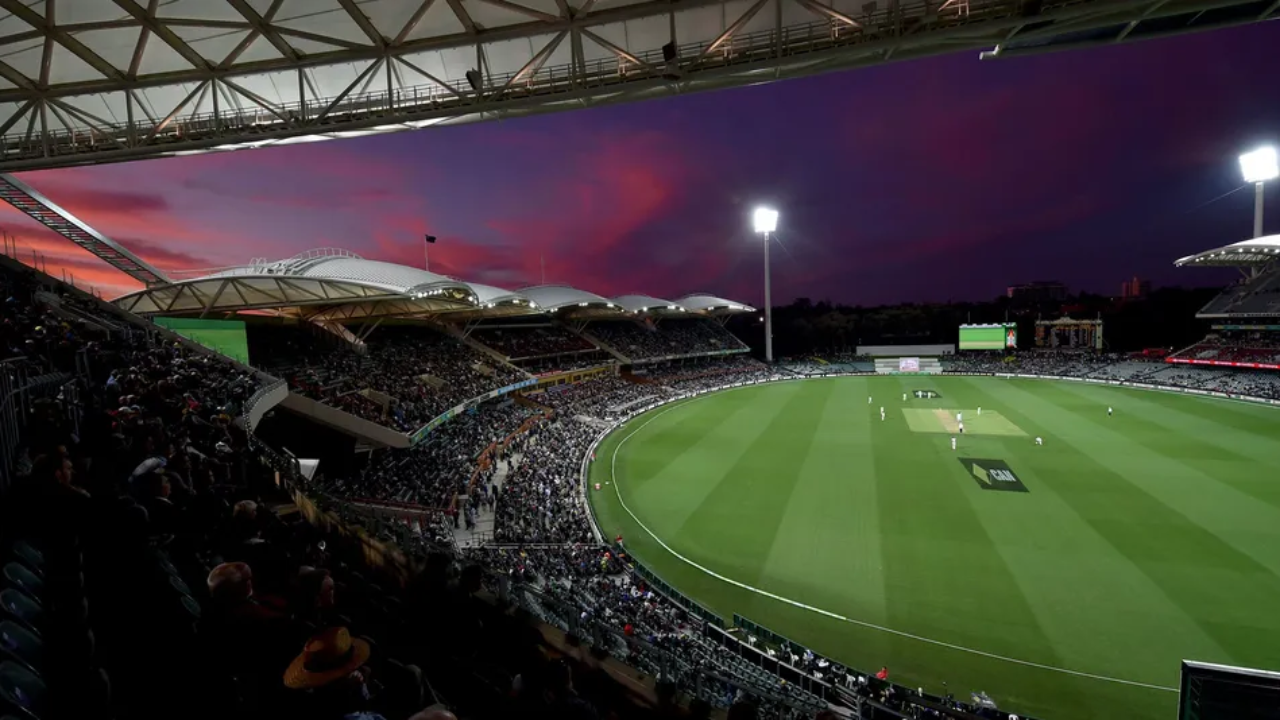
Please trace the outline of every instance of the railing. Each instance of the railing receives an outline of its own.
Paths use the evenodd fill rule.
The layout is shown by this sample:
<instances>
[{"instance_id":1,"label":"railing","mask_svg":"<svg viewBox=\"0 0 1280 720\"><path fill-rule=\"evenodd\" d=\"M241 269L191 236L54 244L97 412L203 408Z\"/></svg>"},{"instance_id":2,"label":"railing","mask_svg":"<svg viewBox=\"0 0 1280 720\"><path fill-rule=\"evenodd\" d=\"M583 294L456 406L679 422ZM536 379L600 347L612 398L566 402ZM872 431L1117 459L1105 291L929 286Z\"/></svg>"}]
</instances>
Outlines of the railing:
<instances>
[{"instance_id":1,"label":"railing","mask_svg":"<svg viewBox=\"0 0 1280 720\"><path fill-rule=\"evenodd\" d=\"M287 382L282 379L274 379L266 385L262 386L245 401L240 418L241 423L247 433L253 433L263 416L282 401L288 394Z\"/></svg>"}]
</instances>

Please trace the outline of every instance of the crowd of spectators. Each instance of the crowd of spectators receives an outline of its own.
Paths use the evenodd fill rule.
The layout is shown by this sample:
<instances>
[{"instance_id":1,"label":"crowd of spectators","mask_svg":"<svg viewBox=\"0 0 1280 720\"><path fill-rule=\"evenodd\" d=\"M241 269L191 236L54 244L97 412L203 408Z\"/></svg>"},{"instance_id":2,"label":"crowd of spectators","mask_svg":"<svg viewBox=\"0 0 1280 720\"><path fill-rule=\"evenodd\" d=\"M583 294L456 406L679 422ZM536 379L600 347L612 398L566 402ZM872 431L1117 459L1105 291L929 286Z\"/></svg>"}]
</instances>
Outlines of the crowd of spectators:
<instances>
[{"instance_id":1,"label":"crowd of spectators","mask_svg":"<svg viewBox=\"0 0 1280 720\"><path fill-rule=\"evenodd\" d=\"M962 353L944 361L944 372L961 373L1015 373L1085 378L1110 381L1140 383L1177 388L1185 388L1270 399L1280 399L1280 372L1231 370L1218 367L1167 363L1163 361L1127 357L1122 354L1045 350L1007 356L999 353Z\"/></svg>"},{"instance_id":2,"label":"crowd of spectators","mask_svg":"<svg viewBox=\"0 0 1280 720\"><path fill-rule=\"evenodd\" d=\"M1280 337L1273 333L1260 333L1256 332L1240 333L1223 332L1210 334L1202 341L1171 356L1191 360L1241 363L1280 364Z\"/></svg>"},{"instance_id":3,"label":"crowd of spectators","mask_svg":"<svg viewBox=\"0 0 1280 720\"><path fill-rule=\"evenodd\" d=\"M744 343L722 326L711 320L699 318L695 319L662 320L655 323L632 321L609 321L593 323L587 330L588 334L602 341L624 356L634 361L673 356L707 354L716 352L747 349Z\"/></svg>"},{"instance_id":4,"label":"crowd of spectators","mask_svg":"<svg viewBox=\"0 0 1280 720\"><path fill-rule=\"evenodd\" d=\"M35 273L8 267L0 271L5 300L0 310L0 329L10 357L59 380L58 394L37 400L34 414L22 420L27 443L12 464L12 482L4 491L0 557L0 636L0 715L20 717L279 717L340 718L357 709L404 718L424 708L423 686L416 670L373 652L369 641L351 638L351 618L336 614L335 581L322 548L307 540L305 527L283 525L260 503L254 482L267 488L262 467L251 462L250 439L236 422L245 402L269 379L189 345ZM343 646L356 651L322 672L309 662ZM53 289L50 302L32 299L42 282ZM358 683L335 682L364 667Z\"/></svg>"},{"instance_id":5,"label":"crowd of spectators","mask_svg":"<svg viewBox=\"0 0 1280 720\"><path fill-rule=\"evenodd\" d=\"M469 411L437 427L420 443L410 448L376 451L365 468L356 476L320 480L319 486L336 496L355 500L366 499L443 510L452 506L455 496L467 494L473 481L482 490L489 487L494 467L493 462L481 462L486 449L505 440L529 419L542 416L540 411L515 403L506 403Z\"/></svg>"},{"instance_id":6,"label":"crowd of spectators","mask_svg":"<svg viewBox=\"0 0 1280 720\"><path fill-rule=\"evenodd\" d=\"M413 432L447 410L475 397L528 378L524 373L483 354L452 337L422 326L399 326L380 328L371 336L362 354L348 346L335 348L303 329L272 326L250 332L251 350L255 362L287 379L292 391L402 432ZM278 360L271 352L275 349L286 350ZM253 346L262 344L263 352L253 353Z\"/></svg>"},{"instance_id":7,"label":"crowd of spectators","mask_svg":"<svg viewBox=\"0 0 1280 720\"><path fill-rule=\"evenodd\" d=\"M551 356L590 351L598 349L593 343L563 327L552 325L542 325L516 328L481 328L474 331L471 337L512 360Z\"/></svg>"},{"instance_id":8,"label":"crowd of spectators","mask_svg":"<svg viewBox=\"0 0 1280 720\"><path fill-rule=\"evenodd\" d=\"M971 351L962 352L942 358L944 372L962 373L971 372L989 372L1035 374L1048 374L1073 377L1085 377L1123 359L1123 355L1098 353L1086 351L1052 350L1035 350L1006 355L1002 353Z\"/></svg>"},{"instance_id":9,"label":"crowd of spectators","mask_svg":"<svg viewBox=\"0 0 1280 720\"><path fill-rule=\"evenodd\" d=\"M456 716L441 702L440 689L470 717L707 717L710 702L681 708L665 690L647 707L630 704L594 657L553 648L526 623L530 606L561 615L581 602L564 584L579 563L572 557L545 570L557 583L539 605L480 602L483 572L473 559L433 555L409 578L372 563L368 543L305 521L278 489L265 451L235 423L244 402L269 379L135 324L134 331L114 335L54 314L30 300L32 289L0 272L6 300L0 311L0 334L15 362L65 383L54 396L38 401L26 422L29 445L12 467L17 476L6 492L0 531L0 623L6 642L0 655L0 715L20 717L251 718L303 717L316 720L449 720ZM453 451L490 443L534 411L510 405L463 417L460 429L419 451L440 465L470 456ZM651 627L654 638L677 612L637 587L611 611L630 626ZM580 581L602 593L626 578L616 558ZM749 699L750 686L725 679L723 693L743 708L769 708L768 697ZM559 443L534 430L523 453L548 452ZM644 638L631 638L613 646L620 658L640 658ZM67 308L83 304L85 313L107 313L94 299L64 297ZM511 484L534 487L548 476L532 475ZM500 573L514 568L496 557L488 565ZM582 550L582 559L602 557L597 550ZM711 687L715 677L688 686Z\"/></svg>"}]
</instances>

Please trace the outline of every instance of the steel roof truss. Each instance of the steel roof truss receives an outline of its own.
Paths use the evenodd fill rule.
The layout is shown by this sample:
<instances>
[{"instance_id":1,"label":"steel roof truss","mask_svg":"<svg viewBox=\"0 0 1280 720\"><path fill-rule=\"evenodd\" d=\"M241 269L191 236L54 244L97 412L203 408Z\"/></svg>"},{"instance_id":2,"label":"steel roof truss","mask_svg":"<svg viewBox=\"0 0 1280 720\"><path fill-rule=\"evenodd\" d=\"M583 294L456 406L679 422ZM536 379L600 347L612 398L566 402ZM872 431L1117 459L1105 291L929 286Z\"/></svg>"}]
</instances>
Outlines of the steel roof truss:
<instances>
[{"instance_id":1,"label":"steel roof truss","mask_svg":"<svg viewBox=\"0 0 1280 720\"><path fill-rule=\"evenodd\" d=\"M208 72L212 70L207 61L178 36L165 24L158 22L155 15L147 12L133 0L113 0L115 4L135 18L138 22L160 38L187 61L194 69L205 71L202 75L207 78Z\"/></svg>"},{"instance_id":2,"label":"steel roof truss","mask_svg":"<svg viewBox=\"0 0 1280 720\"><path fill-rule=\"evenodd\" d=\"M698 63L710 56L717 50L731 41L734 36L753 19L769 0L756 0L744 13L703 50L694 63Z\"/></svg>"}]
</instances>

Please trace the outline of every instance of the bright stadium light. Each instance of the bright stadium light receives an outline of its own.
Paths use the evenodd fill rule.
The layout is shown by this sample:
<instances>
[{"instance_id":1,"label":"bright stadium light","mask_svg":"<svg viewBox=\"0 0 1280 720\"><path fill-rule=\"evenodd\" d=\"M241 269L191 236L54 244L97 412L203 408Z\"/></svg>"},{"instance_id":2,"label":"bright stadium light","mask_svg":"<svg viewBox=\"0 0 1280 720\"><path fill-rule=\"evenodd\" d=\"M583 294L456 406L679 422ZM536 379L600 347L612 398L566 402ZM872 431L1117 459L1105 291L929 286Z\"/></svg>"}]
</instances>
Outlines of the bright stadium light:
<instances>
[{"instance_id":1,"label":"bright stadium light","mask_svg":"<svg viewBox=\"0 0 1280 720\"><path fill-rule=\"evenodd\" d=\"M1276 147L1265 146L1248 153L1242 154L1239 158L1240 165L1245 182L1254 183L1260 183L1275 179L1280 176L1280 164L1278 160Z\"/></svg>"},{"instance_id":2,"label":"bright stadium light","mask_svg":"<svg viewBox=\"0 0 1280 720\"><path fill-rule=\"evenodd\" d=\"M1254 238L1261 237L1263 232L1264 189L1266 182L1280 177L1280 163L1277 156L1277 149L1273 146L1264 146L1239 156L1239 161L1245 182L1255 183Z\"/></svg>"},{"instance_id":3,"label":"bright stadium light","mask_svg":"<svg viewBox=\"0 0 1280 720\"><path fill-rule=\"evenodd\" d=\"M753 218L754 230L757 233L772 233L776 231L779 214L776 210L766 207L759 207L754 210Z\"/></svg>"},{"instance_id":4,"label":"bright stadium light","mask_svg":"<svg viewBox=\"0 0 1280 720\"><path fill-rule=\"evenodd\" d=\"M776 231L779 217L778 211L768 207L762 206L756 208L753 213L753 226L755 232L761 234L763 241L764 253L765 343L765 358L768 363L773 363L772 340L771 305L771 283L769 261L769 245L770 235Z\"/></svg>"}]
</instances>

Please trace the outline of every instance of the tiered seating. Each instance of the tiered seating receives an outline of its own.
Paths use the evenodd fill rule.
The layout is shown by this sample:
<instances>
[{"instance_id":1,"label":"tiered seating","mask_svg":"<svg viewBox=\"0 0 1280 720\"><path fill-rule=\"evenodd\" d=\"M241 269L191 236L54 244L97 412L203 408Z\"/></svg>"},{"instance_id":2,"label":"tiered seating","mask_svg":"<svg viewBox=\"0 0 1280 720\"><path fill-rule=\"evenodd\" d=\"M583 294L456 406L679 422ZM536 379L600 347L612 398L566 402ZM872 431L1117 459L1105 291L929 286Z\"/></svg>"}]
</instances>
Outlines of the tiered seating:
<instances>
[{"instance_id":1,"label":"tiered seating","mask_svg":"<svg viewBox=\"0 0 1280 720\"><path fill-rule=\"evenodd\" d=\"M472 333L471 337L495 350L512 360L518 360L592 351L598 349L592 343L562 327L551 325L524 328L478 329Z\"/></svg>"},{"instance_id":2,"label":"tiered seating","mask_svg":"<svg viewBox=\"0 0 1280 720\"><path fill-rule=\"evenodd\" d=\"M1242 334L1236 333L1212 333L1200 342L1171 356L1176 361L1180 359L1193 363L1198 362L1211 363L1249 363L1269 365L1280 365L1280 339L1269 334L1253 333Z\"/></svg>"},{"instance_id":3,"label":"tiered seating","mask_svg":"<svg viewBox=\"0 0 1280 720\"><path fill-rule=\"evenodd\" d=\"M251 353L258 366L275 370L288 380L292 391L403 432L412 432L449 409L471 399L526 378L524 374L481 353L447 335L418 325L381 328L369 339L365 354L357 354L350 346L332 345L307 329L276 327L250 332ZM365 391L374 391L391 399L388 403ZM277 347L285 352L279 358L272 353Z\"/></svg>"},{"instance_id":4,"label":"tiered seating","mask_svg":"<svg viewBox=\"0 0 1280 720\"><path fill-rule=\"evenodd\" d=\"M1280 264L1273 263L1272 266L1255 277L1242 280L1239 284L1229 287L1200 310L1200 315L1260 315L1280 317Z\"/></svg>"},{"instance_id":5,"label":"tiered seating","mask_svg":"<svg viewBox=\"0 0 1280 720\"><path fill-rule=\"evenodd\" d=\"M642 360L665 357L705 354L733 350L743 350L747 347L737 338L717 323L704 319L682 319L678 320L664 320L653 325L635 322L600 322L589 326L587 333L604 342L631 360Z\"/></svg>"}]
</instances>

